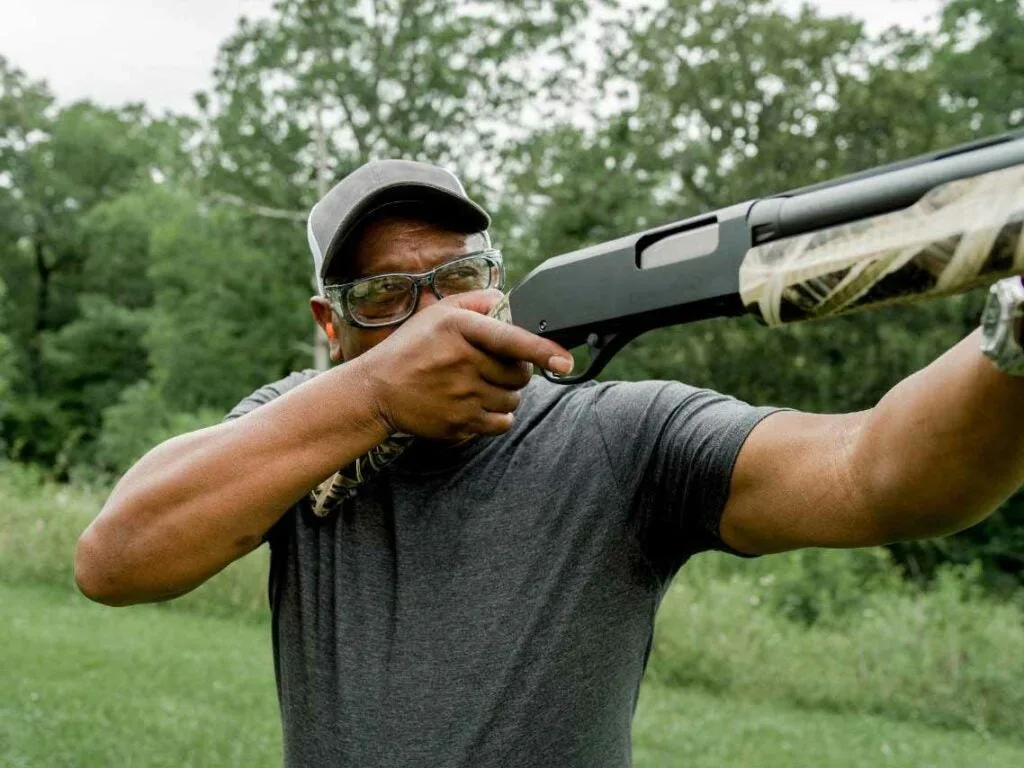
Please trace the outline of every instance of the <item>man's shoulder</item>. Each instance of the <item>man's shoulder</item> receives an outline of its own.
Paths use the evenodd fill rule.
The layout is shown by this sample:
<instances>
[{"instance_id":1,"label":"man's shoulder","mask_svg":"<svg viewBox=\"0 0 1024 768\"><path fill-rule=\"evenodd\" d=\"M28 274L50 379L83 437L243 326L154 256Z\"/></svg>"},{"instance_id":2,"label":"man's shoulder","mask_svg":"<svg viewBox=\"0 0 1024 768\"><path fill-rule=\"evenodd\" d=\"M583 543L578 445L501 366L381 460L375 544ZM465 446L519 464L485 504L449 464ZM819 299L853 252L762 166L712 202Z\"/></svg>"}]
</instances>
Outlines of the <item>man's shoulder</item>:
<instances>
[{"instance_id":1,"label":"man's shoulder","mask_svg":"<svg viewBox=\"0 0 1024 768\"><path fill-rule=\"evenodd\" d=\"M670 380L610 381L592 381L574 385L554 384L536 375L531 381L516 412L516 422L529 429L543 425L546 429L597 431L604 441L621 441L638 437L655 437L662 434L667 425L674 424L678 434L689 434L703 426L721 428L742 421L754 408L748 404L710 389Z\"/></svg>"},{"instance_id":2,"label":"man's shoulder","mask_svg":"<svg viewBox=\"0 0 1024 768\"><path fill-rule=\"evenodd\" d=\"M557 384L535 374L524 391L520 406L516 412L516 418L531 426L541 421L580 420L585 423L608 419L628 420L648 411L653 405L677 404L701 390L678 382L659 380L629 381L591 381L571 385Z\"/></svg>"},{"instance_id":3,"label":"man's shoulder","mask_svg":"<svg viewBox=\"0 0 1024 768\"><path fill-rule=\"evenodd\" d=\"M323 372L315 369L306 369L299 371L294 371L278 381L267 384L256 391L270 390L276 393L278 396L310 380L317 375Z\"/></svg>"},{"instance_id":4,"label":"man's shoulder","mask_svg":"<svg viewBox=\"0 0 1024 768\"><path fill-rule=\"evenodd\" d=\"M598 404L615 406L627 402L643 402L668 393L683 397L704 391L699 388L676 381L662 380L651 380L629 381L622 380L602 381L591 380L580 384L568 385L554 383L541 376L534 375L526 389L526 397L539 407L550 406L557 403L563 403L576 408L592 406Z\"/></svg>"},{"instance_id":5,"label":"man's shoulder","mask_svg":"<svg viewBox=\"0 0 1024 768\"><path fill-rule=\"evenodd\" d=\"M237 418L245 414L259 406L267 403L306 382L322 372L315 369L305 369L301 371L293 371L283 378L260 387L244 398L225 416L225 420Z\"/></svg>"}]
</instances>

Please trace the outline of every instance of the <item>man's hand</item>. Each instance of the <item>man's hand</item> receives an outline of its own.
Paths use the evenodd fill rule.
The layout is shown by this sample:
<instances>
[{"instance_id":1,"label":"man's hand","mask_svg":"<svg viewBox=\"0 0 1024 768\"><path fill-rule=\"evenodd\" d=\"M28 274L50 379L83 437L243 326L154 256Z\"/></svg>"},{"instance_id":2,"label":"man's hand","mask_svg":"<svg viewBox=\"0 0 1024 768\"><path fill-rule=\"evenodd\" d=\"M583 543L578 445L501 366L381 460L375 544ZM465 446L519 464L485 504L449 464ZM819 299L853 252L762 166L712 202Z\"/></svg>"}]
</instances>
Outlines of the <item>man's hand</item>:
<instances>
[{"instance_id":1,"label":"man's hand","mask_svg":"<svg viewBox=\"0 0 1024 768\"><path fill-rule=\"evenodd\" d=\"M530 380L533 364L560 374L572 371L572 355L557 343L486 316L503 295L494 289L451 296L415 314L388 338L361 356L381 420L391 432L401 432L434 439L461 439L478 434L493 435L505 432L513 425L513 412L519 403L519 392Z\"/></svg>"}]
</instances>

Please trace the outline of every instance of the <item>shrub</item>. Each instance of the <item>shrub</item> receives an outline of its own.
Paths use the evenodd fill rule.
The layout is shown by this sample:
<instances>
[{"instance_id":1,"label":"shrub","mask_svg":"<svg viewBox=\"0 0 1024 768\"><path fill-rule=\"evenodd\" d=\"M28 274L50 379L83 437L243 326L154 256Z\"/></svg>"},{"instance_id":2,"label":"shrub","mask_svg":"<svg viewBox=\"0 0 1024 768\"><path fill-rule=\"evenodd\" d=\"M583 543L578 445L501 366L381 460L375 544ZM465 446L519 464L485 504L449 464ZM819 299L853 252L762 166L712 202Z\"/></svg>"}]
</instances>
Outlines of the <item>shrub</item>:
<instances>
[{"instance_id":1,"label":"shrub","mask_svg":"<svg viewBox=\"0 0 1024 768\"><path fill-rule=\"evenodd\" d=\"M102 485L58 484L49 479L38 469L0 461L0 499L4 499L0 525L0 580L13 583L24 582L47 583L71 590L76 589L74 582L74 552L77 539L101 508L108 489ZM267 616L266 582L267 568L267 548L263 547L252 554L234 563L190 594L162 605L174 610L191 610L206 614L241 617L250 620L265 620Z\"/></svg>"},{"instance_id":2,"label":"shrub","mask_svg":"<svg viewBox=\"0 0 1024 768\"><path fill-rule=\"evenodd\" d=\"M724 566L697 560L684 568L667 594L660 611L649 675L663 685L696 686L724 695L754 700L773 700L802 706L843 711L860 711L1017 736L1024 726L1024 614L1020 605L983 597L979 569L941 568L932 588L886 587L887 575L870 589L858 590L854 579L848 580L857 597L821 598L820 606L830 606L829 620L812 624L787 618L788 602L766 595L767 569L777 560L782 577L767 588L773 590L804 568L807 559L793 554L760 560L751 575L735 570L726 578L718 574ZM836 584L847 553L821 551L815 567ZM807 587L816 606L819 592Z\"/></svg>"},{"instance_id":3,"label":"shrub","mask_svg":"<svg viewBox=\"0 0 1024 768\"><path fill-rule=\"evenodd\" d=\"M168 410L166 404L154 385L144 380L125 389L116 404L105 409L101 431L94 454L94 467L101 472L114 476L120 475L154 446L174 436L215 424L223 417L222 413L207 409L194 413L179 413Z\"/></svg>"}]
</instances>

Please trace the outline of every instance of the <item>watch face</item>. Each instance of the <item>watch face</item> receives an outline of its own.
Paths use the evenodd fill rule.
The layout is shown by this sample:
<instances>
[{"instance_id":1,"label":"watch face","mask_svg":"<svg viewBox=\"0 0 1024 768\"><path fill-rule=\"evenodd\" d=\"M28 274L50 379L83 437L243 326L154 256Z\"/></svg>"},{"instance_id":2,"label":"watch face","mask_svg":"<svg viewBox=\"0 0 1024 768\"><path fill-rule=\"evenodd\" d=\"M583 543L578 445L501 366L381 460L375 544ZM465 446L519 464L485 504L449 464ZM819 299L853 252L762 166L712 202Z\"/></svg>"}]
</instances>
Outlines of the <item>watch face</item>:
<instances>
[{"instance_id":1,"label":"watch face","mask_svg":"<svg viewBox=\"0 0 1024 768\"><path fill-rule=\"evenodd\" d=\"M1019 324L1024 306L1024 289L1017 278L1010 280L1003 280L993 285L982 314L982 338L981 351L994 362L997 368L1012 375L1024 375L1024 349L1020 344Z\"/></svg>"},{"instance_id":2,"label":"watch face","mask_svg":"<svg viewBox=\"0 0 1024 768\"><path fill-rule=\"evenodd\" d=\"M991 337L995 335L1000 322L1002 312L998 294L994 291L989 294L988 299L984 307L981 320L982 327L986 337Z\"/></svg>"}]
</instances>

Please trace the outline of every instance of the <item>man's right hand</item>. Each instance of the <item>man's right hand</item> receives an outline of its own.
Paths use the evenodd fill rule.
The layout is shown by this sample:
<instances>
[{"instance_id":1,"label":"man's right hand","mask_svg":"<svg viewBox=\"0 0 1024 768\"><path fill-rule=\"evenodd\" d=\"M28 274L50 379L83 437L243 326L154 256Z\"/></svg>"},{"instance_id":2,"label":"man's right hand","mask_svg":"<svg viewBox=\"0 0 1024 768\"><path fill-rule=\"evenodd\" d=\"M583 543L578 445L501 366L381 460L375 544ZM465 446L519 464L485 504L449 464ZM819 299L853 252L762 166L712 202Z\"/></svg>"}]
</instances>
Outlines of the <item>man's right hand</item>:
<instances>
[{"instance_id":1,"label":"man's right hand","mask_svg":"<svg viewBox=\"0 0 1024 768\"><path fill-rule=\"evenodd\" d=\"M362 355L379 417L388 430L436 439L463 439L477 434L494 435L507 431L513 425L513 413L519 402L519 391L530 381L533 364L562 375L572 370L572 355L559 344L486 315L503 296L499 290L485 290L451 296L419 311L385 340Z\"/></svg>"}]
</instances>

